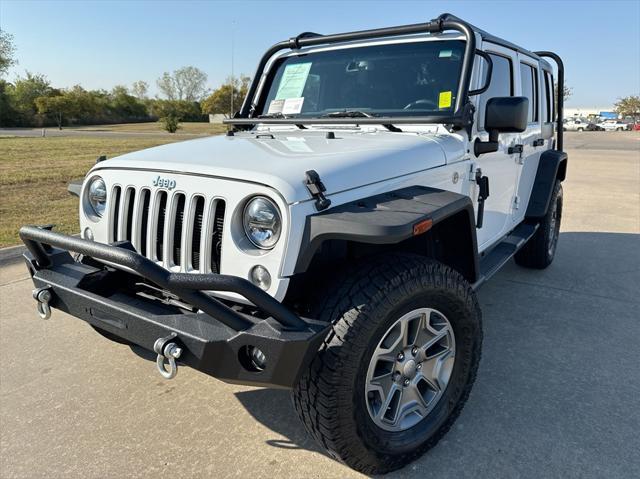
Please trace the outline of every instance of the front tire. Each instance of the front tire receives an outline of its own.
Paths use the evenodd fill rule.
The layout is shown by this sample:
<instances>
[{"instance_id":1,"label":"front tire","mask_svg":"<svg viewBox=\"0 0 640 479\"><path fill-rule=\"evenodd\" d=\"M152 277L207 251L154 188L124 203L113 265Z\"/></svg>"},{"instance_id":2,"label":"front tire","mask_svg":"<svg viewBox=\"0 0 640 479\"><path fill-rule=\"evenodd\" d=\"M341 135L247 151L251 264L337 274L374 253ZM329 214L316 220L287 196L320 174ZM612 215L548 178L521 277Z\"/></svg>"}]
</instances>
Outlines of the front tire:
<instances>
[{"instance_id":1,"label":"front tire","mask_svg":"<svg viewBox=\"0 0 640 479\"><path fill-rule=\"evenodd\" d=\"M475 294L466 280L456 271L440 263L417 256L397 254L365 265L344 276L346 280L327 294L327 299L319 309L319 318L332 323L332 327L308 369L302 375L293 392L294 407L309 433L335 458L364 473L379 474L401 468L434 446L449 429L462 410L474 382L480 357L482 340L481 313ZM388 388L384 394L383 382Z\"/></svg>"},{"instance_id":2,"label":"front tire","mask_svg":"<svg viewBox=\"0 0 640 479\"><path fill-rule=\"evenodd\" d=\"M563 200L563 193L561 181L556 180L547 213L542 220L537 231L528 241L521 250L516 253L515 260L518 265L529 268L538 269L544 269L550 265L554 259L558 240L562 214Z\"/></svg>"}]
</instances>

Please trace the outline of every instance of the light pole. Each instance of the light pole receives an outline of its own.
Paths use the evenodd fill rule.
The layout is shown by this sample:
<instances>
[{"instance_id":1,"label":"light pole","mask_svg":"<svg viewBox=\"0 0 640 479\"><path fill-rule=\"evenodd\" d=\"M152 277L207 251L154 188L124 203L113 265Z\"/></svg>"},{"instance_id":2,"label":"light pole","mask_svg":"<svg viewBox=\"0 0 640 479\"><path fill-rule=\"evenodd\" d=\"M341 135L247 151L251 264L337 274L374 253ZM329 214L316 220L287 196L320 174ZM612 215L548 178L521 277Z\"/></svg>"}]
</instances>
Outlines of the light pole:
<instances>
[{"instance_id":1,"label":"light pole","mask_svg":"<svg viewBox=\"0 0 640 479\"><path fill-rule=\"evenodd\" d=\"M234 92L235 88L234 65L234 46L235 26L236 20L232 21L231 44L231 89L230 112L230 118L232 118L234 113Z\"/></svg>"}]
</instances>

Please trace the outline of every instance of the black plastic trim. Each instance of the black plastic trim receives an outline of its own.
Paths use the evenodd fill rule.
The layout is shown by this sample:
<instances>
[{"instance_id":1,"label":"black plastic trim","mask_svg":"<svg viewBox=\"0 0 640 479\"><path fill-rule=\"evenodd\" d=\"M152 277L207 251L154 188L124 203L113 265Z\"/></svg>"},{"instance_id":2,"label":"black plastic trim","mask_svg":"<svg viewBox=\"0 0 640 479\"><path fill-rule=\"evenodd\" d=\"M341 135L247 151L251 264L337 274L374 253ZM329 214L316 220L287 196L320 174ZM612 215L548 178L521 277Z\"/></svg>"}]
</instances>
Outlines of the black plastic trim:
<instances>
[{"instance_id":1,"label":"black plastic trim","mask_svg":"<svg viewBox=\"0 0 640 479\"><path fill-rule=\"evenodd\" d=\"M566 168L568 160L568 155L564 152L553 150L547 150L541 154L531 195L525 216L528 218L540 218L545 216L548 210L556 179L563 181L566 175Z\"/></svg>"},{"instance_id":2,"label":"black plastic trim","mask_svg":"<svg viewBox=\"0 0 640 479\"><path fill-rule=\"evenodd\" d=\"M454 214L464 211L469 217L470 232L472 240L473 254L475 259L474 272L478 273L477 245L474 208L469 197L452 192L423 186L412 186L362 199L335 207L314 215L307 217L295 273L305 272L322 243L329 240L345 240L369 244L396 244L414 236L414 226L426 220L431 220L434 226Z\"/></svg>"}]
</instances>

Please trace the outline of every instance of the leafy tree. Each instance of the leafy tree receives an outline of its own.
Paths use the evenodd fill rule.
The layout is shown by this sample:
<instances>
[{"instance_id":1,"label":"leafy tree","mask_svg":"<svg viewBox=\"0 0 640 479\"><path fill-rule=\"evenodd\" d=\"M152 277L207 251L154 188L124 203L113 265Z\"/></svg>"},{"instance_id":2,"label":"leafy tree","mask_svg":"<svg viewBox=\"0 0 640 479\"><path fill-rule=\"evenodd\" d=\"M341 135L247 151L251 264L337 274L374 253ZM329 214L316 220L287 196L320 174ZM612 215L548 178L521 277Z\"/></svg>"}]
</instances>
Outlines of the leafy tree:
<instances>
[{"instance_id":1,"label":"leafy tree","mask_svg":"<svg viewBox=\"0 0 640 479\"><path fill-rule=\"evenodd\" d=\"M614 106L616 112L620 115L624 117L632 117L636 120L640 115L640 96L636 95L626 96L628 97L619 98Z\"/></svg>"},{"instance_id":2,"label":"leafy tree","mask_svg":"<svg viewBox=\"0 0 640 479\"><path fill-rule=\"evenodd\" d=\"M247 92L250 81L250 77L242 75L238 78L228 77L223 85L217 89L207 98L202 103L202 111L206 114L227 114L231 116L234 112L231 110L238 110Z\"/></svg>"},{"instance_id":3,"label":"leafy tree","mask_svg":"<svg viewBox=\"0 0 640 479\"><path fill-rule=\"evenodd\" d=\"M149 84L146 82L141 80L133 83L131 89L131 93L139 99L146 99L148 94Z\"/></svg>"},{"instance_id":4,"label":"leafy tree","mask_svg":"<svg viewBox=\"0 0 640 479\"><path fill-rule=\"evenodd\" d=\"M17 63L14 57L15 51L15 47L13 43L13 36L4 30L0 29L0 76L5 75L8 71L9 68Z\"/></svg>"},{"instance_id":5,"label":"leafy tree","mask_svg":"<svg viewBox=\"0 0 640 479\"><path fill-rule=\"evenodd\" d=\"M78 104L73 102L74 100L71 95L65 94L60 95L44 97L38 97L35 102L40 114L49 116L55 119L59 129L62 129L63 120L78 113Z\"/></svg>"},{"instance_id":6,"label":"leafy tree","mask_svg":"<svg viewBox=\"0 0 640 479\"><path fill-rule=\"evenodd\" d=\"M154 116L161 118L169 116L174 116L180 120L178 121L198 121L202 120L202 115L199 104L196 102L173 100L155 100L149 105L150 113Z\"/></svg>"},{"instance_id":7,"label":"leafy tree","mask_svg":"<svg viewBox=\"0 0 640 479\"><path fill-rule=\"evenodd\" d=\"M13 86L0 78L0 127L4 127L17 125L19 122L19 116L13 107L9 94L9 89Z\"/></svg>"},{"instance_id":8,"label":"leafy tree","mask_svg":"<svg viewBox=\"0 0 640 479\"><path fill-rule=\"evenodd\" d=\"M8 91L11 105L20 117L19 122L24 125L36 124L37 107L34 101L39 97L56 95L58 91L52 88L47 78L43 75L26 72L26 76L17 78L12 86Z\"/></svg>"},{"instance_id":9,"label":"leafy tree","mask_svg":"<svg viewBox=\"0 0 640 479\"><path fill-rule=\"evenodd\" d=\"M134 96L130 95L126 87L122 86L115 86L112 90L109 96L110 104L110 109L113 114L113 116L123 120L140 119L147 116L147 111L146 107L139 99Z\"/></svg>"},{"instance_id":10,"label":"leafy tree","mask_svg":"<svg viewBox=\"0 0 640 479\"><path fill-rule=\"evenodd\" d=\"M191 66L187 66L174 71L173 74L166 72L157 80L157 85L161 92L170 100L183 100L192 102L200 100L207 92L206 86L207 74L198 68Z\"/></svg>"}]
</instances>

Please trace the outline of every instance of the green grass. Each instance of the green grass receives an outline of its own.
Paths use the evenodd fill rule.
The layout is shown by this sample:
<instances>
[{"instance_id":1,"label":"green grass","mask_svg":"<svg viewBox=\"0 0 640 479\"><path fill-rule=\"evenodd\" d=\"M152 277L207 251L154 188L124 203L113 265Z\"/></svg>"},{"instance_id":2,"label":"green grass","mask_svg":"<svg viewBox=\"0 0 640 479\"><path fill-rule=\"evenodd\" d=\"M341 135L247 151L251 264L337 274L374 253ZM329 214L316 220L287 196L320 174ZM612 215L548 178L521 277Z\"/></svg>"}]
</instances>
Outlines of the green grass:
<instances>
[{"instance_id":1,"label":"green grass","mask_svg":"<svg viewBox=\"0 0 640 479\"><path fill-rule=\"evenodd\" d=\"M96 138L82 137L56 137L38 138L0 137L0 247L19 244L18 229L24 224L56 224L56 231L75 234L79 231L78 214L78 199L67 192L67 185L70 180L82 178L94 163L98 156L105 155L109 158L129 152L190 138L173 134L165 137Z\"/></svg>"}]
</instances>

